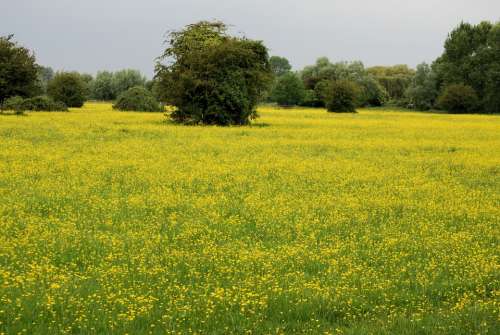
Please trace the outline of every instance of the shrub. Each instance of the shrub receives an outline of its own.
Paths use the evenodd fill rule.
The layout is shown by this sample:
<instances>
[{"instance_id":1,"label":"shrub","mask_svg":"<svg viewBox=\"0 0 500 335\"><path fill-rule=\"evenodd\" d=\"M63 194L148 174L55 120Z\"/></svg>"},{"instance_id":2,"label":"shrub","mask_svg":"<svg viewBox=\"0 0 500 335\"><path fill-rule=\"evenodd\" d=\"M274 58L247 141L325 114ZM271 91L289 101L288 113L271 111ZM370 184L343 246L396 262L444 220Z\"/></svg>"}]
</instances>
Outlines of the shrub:
<instances>
[{"instance_id":1,"label":"shrub","mask_svg":"<svg viewBox=\"0 0 500 335\"><path fill-rule=\"evenodd\" d=\"M469 113L473 112L477 109L478 105L478 97L475 91L471 86L460 84L454 84L446 87L441 95L438 100L438 105L439 107L452 113Z\"/></svg>"},{"instance_id":2,"label":"shrub","mask_svg":"<svg viewBox=\"0 0 500 335\"><path fill-rule=\"evenodd\" d=\"M55 101L51 98L47 96L36 96L38 97L29 98L24 100L23 105L24 110L35 111L68 111L67 107L64 103Z\"/></svg>"},{"instance_id":3,"label":"shrub","mask_svg":"<svg viewBox=\"0 0 500 335\"><path fill-rule=\"evenodd\" d=\"M54 78L50 82L47 89L48 95L56 101L60 101L69 107L82 107L85 101L85 97L87 89L86 84L78 73L62 72L56 74Z\"/></svg>"},{"instance_id":4,"label":"shrub","mask_svg":"<svg viewBox=\"0 0 500 335\"><path fill-rule=\"evenodd\" d=\"M305 94L303 99L300 105L302 106L309 107L324 107L324 101L319 98L314 90L305 90Z\"/></svg>"},{"instance_id":5,"label":"shrub","mask_svg":"<svg viewBox=\"0 0 500 335\"><path fill-rule=\"evenodd\" d=\"M350 81L342 80L332 82L328 93L326 99L326 106L329 112L336 112L343 113L341 112L355 113L356 111L357 100L360 95L360 87L355 83Z\"/></svg>"},{"instance_id":6,"label":"shrub","mask_svg":"<svg viewBox=\"0 0 500 335\"><path fill-rule=\"evenodd\" d=\"M281 106L288 106L299 105L305 97L305 90L302 80L295 74L289 71L289 73L281 75L277 80L274 88L272 94L272 99L277 102Z\"/></svg>"},{"instance_id":7,"label":"shrub","mask_svg":"<svg viewBox=\"0 0 500 335\"><path fill-rule=\"evenodd\" d=\"M38 96L30 98L24 99L18 96L16 96L5 100L4 104L2 106L2 110L10 110L18 112L18 113L26 111L67 111L67 107L64 103L60 102L56 102L49 97L45 96Z\"/></svg>"},{"instance_id":8,"label":"shrub","mask_svg":"<svg viewBox=\"0 0 500 335\"><path fill-rule=\"evenodd\" d=\"M118 98L113 108L118 110L127 111L157 112L163 111L162 107L159 103L154 97L152 93L143 87L134 87L122 93Z\"/></svg>"},{"instance_id":9,"label":"shrub","mask_svg":"<svg viewBox=\"0 0 500 335\"><path fill-rule=\"evenodd\" d=\"M158 64L156 73L161 89L162 100L177 108L170 116L176 122L191 124L245 125L257 116L256 107L272 81L272 76L267 48L259 41L255 41L244 38L232 37L226 34L227 28L223 22L201 22L189 26L183 30L171 33L169 39L170 44L164 53L162 59L169 61L168 65Z\"/></svg>"},{"instance_id":10,"label":"shrub","mask_svg":"<svg viewBox=\"0 0 500 335\"><path fill-rule=\"evenodd\" d=\"M7 98L3 103L1 106L1 109L7 111L15 111L15 112L20 114L21 113L25 110L23 106L24 100L22 97L18 96L12 96L14 97Z\"/></svg>"}]
</instances>

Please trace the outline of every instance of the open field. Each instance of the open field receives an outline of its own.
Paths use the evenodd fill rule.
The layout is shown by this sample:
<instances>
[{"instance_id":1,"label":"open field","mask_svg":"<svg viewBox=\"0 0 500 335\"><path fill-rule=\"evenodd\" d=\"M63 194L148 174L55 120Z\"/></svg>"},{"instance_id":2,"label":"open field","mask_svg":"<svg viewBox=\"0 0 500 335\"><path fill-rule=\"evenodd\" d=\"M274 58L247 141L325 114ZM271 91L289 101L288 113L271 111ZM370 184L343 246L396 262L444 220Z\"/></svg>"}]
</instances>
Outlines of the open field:
<instances>
[{"instance_id":1,"label":"open field","mask_svg":"<svg viewBox=\"0 0 500 335\"><path fill-rule=\"evenodd\" d=\"M313 109L260 109L261 117L250 127L192 127L169 124L162 114L116 112L107 104L90 104L67 113L31 113L27 116L0 116L0 333L95 334L217 334L240 333L267 334L491 334L498 333L500 306L499 238L500 198L500 116L459 116L402 112L362 111L358 114L336 115Z\"/></svg>"}]
</instances>

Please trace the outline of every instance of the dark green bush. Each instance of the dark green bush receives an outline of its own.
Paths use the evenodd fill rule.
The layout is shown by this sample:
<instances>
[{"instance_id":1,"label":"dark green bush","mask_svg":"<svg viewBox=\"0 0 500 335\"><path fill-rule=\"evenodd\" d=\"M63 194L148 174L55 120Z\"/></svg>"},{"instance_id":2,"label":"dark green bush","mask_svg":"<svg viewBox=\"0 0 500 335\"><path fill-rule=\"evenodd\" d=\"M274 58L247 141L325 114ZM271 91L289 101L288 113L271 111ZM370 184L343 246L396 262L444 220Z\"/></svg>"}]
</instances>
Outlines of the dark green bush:
<instances>
[{"instance_id":1,"label":"dark green bush","mask_svg":"<svg viewBox=\"0 0 500 335\"><path fill-rule=\"evenodd\" d=\"M25 99L23 103L23 109L31 111L68 111L67 107L64 103L55 101L51 98L47 96L36 96L36 97Z\"/></svg>"},{"instance_id":2,"label":"dark green bush","mask_svg":"<svg viewBox=\"0 0 500 335\"><path fill-rule=\"evenodd\" d=\"M343 80L332 82L330 87L329 92L326 97L326 106L329 112L346 113L356 113L357 100L360 95L360 87L355 83L351 81Z\"/></svg>"},{"instance_id":3,"label":"dark green bush","mask_svg":"<svg viewBox=\"0 0 500 335\"><path fill-rule=\"evenodd\" d=\"M23 106L24 100L22 97L18 96L12 96L14 97L7 98L3 103L1 106L1 110L6 111L14 111L17 113L21 113L25 110Z\"/></svg>"},{"instance_id":4,"label":"dark green bush","mask_svg":"<svg viewBox=\"0 0 500 335\"><path fill-rule=\"evenodd\" d=\"M5 100L2 106L2 110L9 110L18 112L31 111L68 111L67 107L64 103L60 102L55 102L52 98L45 96L38 96L30 98L24 99L18 96L16 96Z\"/></svg>"},{"instance_id":5,"label":"dark green bush","mask_svg":"<svg viewBox=\"0 0 500 335\"><path fill-rule=\"evenodd\" d=\"M88 89L82 78L78 73L65 72L61 72L56 74L54 78L49 82L47 91L49 95L53 100L62 102L69 107L82 107L85 101L86 94Z\"/></svg>"},{"instance_id":6,"label":"dark green bush","mask_svg":"<svg viewBox=\"0 0 500 335\"><path fill-rule=\"evenodd\" d=\"M471 86L460 84L454 84L446 87L443 92L438 99L438 105L439 107L452 113L460 114L465 113L471 113L477 110L479 101L478 97L475 91Z\"/></svg>"},{"instance_id":7,"label":"dark green bush","mask_svg":"<svg viewBox=\"0 0 500 335\"><path fill-rule=\"evenodd\" d=\"M122 93L118 98L116 102L113 106L114 109L125 111L157 112L163 111L163 109L159 102L155 99L152 93L143 87L133 87Z\"/></svg>"}]
</instances>

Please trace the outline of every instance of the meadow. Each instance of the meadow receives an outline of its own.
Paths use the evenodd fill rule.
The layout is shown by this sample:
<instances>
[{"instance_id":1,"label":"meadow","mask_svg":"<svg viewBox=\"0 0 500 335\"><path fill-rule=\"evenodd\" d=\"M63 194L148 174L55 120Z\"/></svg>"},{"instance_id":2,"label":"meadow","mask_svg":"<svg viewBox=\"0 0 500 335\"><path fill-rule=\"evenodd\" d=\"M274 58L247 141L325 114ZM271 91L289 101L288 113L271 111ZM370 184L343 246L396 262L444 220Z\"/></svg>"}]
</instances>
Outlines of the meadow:
<instances>
[{"instance_id":1,"label":"meadow","mask_svg":"<svg viewBox=\"0 0 500 335\"><path fill-rule=\"evenodd\" d=\"M490 334L498 334L500 309L499 227L500 211L500 116L452 115L381 110L362 110L357 114L330 114L321 109L283 109L260 107L261 117L248 127L181 126L169 123L161 113L114 112L109 104L89 103L68 113L30 113L26 116L0 116L0 334Z\"/></svg>"}]
</instances>

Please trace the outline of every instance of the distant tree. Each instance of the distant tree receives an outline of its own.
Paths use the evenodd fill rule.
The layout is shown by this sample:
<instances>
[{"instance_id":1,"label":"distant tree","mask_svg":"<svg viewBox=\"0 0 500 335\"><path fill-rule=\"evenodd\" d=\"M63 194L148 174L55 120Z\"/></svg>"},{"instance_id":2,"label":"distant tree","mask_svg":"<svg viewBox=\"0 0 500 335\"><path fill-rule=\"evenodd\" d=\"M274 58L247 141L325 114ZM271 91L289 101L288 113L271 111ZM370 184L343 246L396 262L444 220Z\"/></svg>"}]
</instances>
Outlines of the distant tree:
<instances>
[{"instance_id":1,"label":"distant tree","mask_svg":"<svg viewBox=\"0 0 500 335\"><path fill-rule=\"evenodd\" d=\"M315 65L305 67L301 74L305 86L307 90L314 90L317 97L323 102L325 94L324 92L325 84L340 80L346 80L354 82L360 87L358 102L361 105L366 106L370 105L379 106L386 102L387 94L385 89L379 84L371 74L366 71L362 62L357 61L353 62L345 62L331 63L328 58L324 57L318 59Z\"/></svg>"},{"instance_id":2,"label":"distant tree","mask_svg":"<svg viewBox=\"0 0 500 335\"><path fill-rule=\"evenodd\" d=\"M48 88L48 95L56 101L64 102L68 107L82 107L85 101L86 87L85 83L81 77L78 73L70 72L58 72L54 77L49 83Z\"/></svg>"},{"instance_id":3,"label":"distant tree","mask_svg":"<svg viewBox=\"0 0 500 335\"><path fill-rule=\"evenodd\" d=\"M326 107L329 112L346 113L356 113L357 100L360 95L360 87L354 82L346 80L339 80L331 83L329 93L326 98Z\"/></svg>"},{"instance_id":4,"label":"distant tree","mask_svg":"<svg viewBox=\"0 0 500 335\"><path fill-rule=\"evenodd\" d=\"M277 102L281 106L290 106L297 105L301 104L305 96L305 89L302 80L295 73L289 72L288 73L281 75L277 80L273 90L272 95L273 100Z\"/></svg>"},{"instance_id":5,"label":"distant tree","mask_svg":"<svg viewBox=\"0 0 500 335\"><path fill-rule=\"evenodd\" d=\"M124 92L118 97L116 102L113 106L113 108L118 110L125 111L156 112L160 112L164 110L159 103L154 97L152 93L142 86L138 86L130 89Z\"/></svg>"},{"instance_id":6,"label":"distant tree","mask_svg":"<svg viewBox=\"0 0 500 335\"><path fill-rule=\"evenodd\" d=\"M146 83L146 78L138 70L130 69L125 69L115 72L113 75L113 92L115 96L117 96L131 88L135 87L140 86L144 87Z\"/></svg>"},{"instance_id":7,"label":"distant tree","mask_svg":"<svg viewBox=\"0 0 500 335\"><path fill-rule=\"evenodd\" d=\"M500 99L498 96L500 85L498 80L500 65L500 23L494 24L487 22L482 22L477 25L462 22L459 26L454 29L449 35L445 43L443 55L437 59L433 66L437 76L438 85L444 87L454 84L463 84L472 87L477 93L480 100L480 106L483 111L494 112L500 112Z\"/></svg>"},{"instance_id":8,"label":"distant tree","mask_svg":"<svg viewBox=\"0 0 500 335\"><path fill-rule=\"evenodd\" d=\"M443 92L438 99L438 105L439 107L452 113L472 113L477 109L478 105L478 97L474 89L470 86L465 85L461 84L453 84L446 87Z\"/></svg>"},{"instance_id":9,"label":"distant tree","mask_svg":"<svg viewBox=\"0 0 500 335\"><path fill-rule=\"evenodd\" d=\"M97 73L97 74L93 82L91 89L91 95L93 99L97 100L106 101L110 101L116 99L115 90L113 86L113 73L106 71L101 71Z\"/></svg>"},{"instance_id":10,"label":"distant tree","mask_svg":"<svg viewBox=\"0 0 500 335\"><path fill-rule=\"evenodd\" d=\"M420 110L428 110L434 107L438 94L437 82L436 75L428 64L422 63L417 66L416 73L409 87L405 92L405 96L408 102L408 107Z\"/></svg>"},{"instance_id":11,"label":"distant tree","mask_svg":"<svg viewBox=\"0 0 500 335\"><path fill-rule=\"evenodd\" d=\"M93 77L91 74L83 73L81 74L79 74L84 84L85 88L85 96L86 100L90 99L92 95L93 85L94 78Z\"/></svg>"},{"instance_id":12,"label":"distant tree","mask_svg":"<svg viewBox=\"0 0 500 335\"><path fill-rule=\"evenodd\" d=\"M270 66L273 73L275 77L279 77L288 73L292 70L292 67L287 58L276 56L272 56L269 60Z\"/></svg>"},{"instance_id":13,"label":"distant tree","mask_svg":"<svg viewBox=\"0 0 500 335\"><path fill-rule=\"evenodd\" d=\"M370 74L380 83L387 93L388 98L396 102L400 101L404 98L404 94L410 85L413 77L415 74L415 70L411 69L406 65L397 65L393 66L379 66L368 68L367 71Z\"/></svg>"},{"instance_id":14,"label":"distant tree","mask_svg":"<svg viewBox=\"0 0 500 335\"><path fill-rule=\"evenodd\" d=\"M3 37L0 36L0 103L8 97L17 96L28 97L38 93L39 89L37 82L39 70L34 54L27 49L19 45L13 41L13 35Z\"/></svg>"},{"instance_id":15,"label":"distant tree","mask_svg":"<svg viewBox=\"0 0 500 335\"><path fill-rule=\"evenodd\" d=\"M54 71L51 67L39 66L38 71L38 79L37 77L38 83L38 87L39 85L41 93L46 93L48 84L53 78L54 76Z\"/></svg>"},{"instance_id":16,"label":"distant tree","mask_svg":"<svg viewBox=\"0 0 500 335\"><path fill-rule=\"evenodd\" d=\"M376 107L384 105L388 99L388 94L385 88L371 75L366 75L368 76L363 76L355 82L361 87L359 100L363 106L374 106Z\"/></svg>"},{"instance_id":17,"label":"distant tree","mask_svg":"<svg viewBox=\"0 0 500 335\"><path fill-rule=\"evenodd\" d=\"M156 70L156 77L159 81L161 94L165 101L177 108L171 115L172 119L177 122L228 125L232 124L239 125L247 124L251 119L256 117L256 106L267 89L272 77L267 49L261 42L248 39L228 36L226 24L219 22L208 22L204 21L187 26L184 30L172 32L169 37L169 45L161 58L167 64L159 63Z\"/></svg>"}]
</instances>

